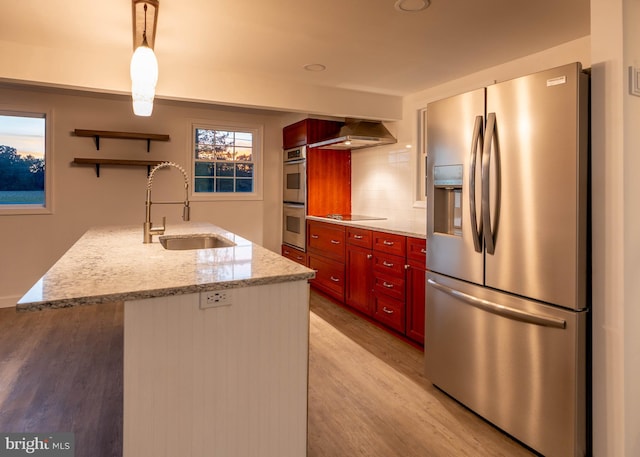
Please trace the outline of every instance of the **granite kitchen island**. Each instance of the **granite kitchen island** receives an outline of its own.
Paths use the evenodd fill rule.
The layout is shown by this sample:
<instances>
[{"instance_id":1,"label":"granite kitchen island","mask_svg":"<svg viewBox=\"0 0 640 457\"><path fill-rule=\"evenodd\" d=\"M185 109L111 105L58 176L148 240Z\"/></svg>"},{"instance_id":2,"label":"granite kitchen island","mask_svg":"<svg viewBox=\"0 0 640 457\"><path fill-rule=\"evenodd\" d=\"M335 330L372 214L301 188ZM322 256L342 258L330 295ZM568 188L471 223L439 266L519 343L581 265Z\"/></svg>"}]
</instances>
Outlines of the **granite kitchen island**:
<instances>
[{"instance_id":1,"label":"granite kitchen island","mask_svg":"<svg viewBox=\"0 0 640 457\"><path fill-rule=\"evenodd\" d=\"M216 226L200 223L185 223L167 227L166 235L210 234L232 241L234 246L207 249L167 250L156 239L150 244L142 244L142 227L102 227L88 230L17 304L19 312L124 301L124 457L187 456L306 456L309 306L309 279L315 275L312 271Z\"/></svg>"}]
</instances>

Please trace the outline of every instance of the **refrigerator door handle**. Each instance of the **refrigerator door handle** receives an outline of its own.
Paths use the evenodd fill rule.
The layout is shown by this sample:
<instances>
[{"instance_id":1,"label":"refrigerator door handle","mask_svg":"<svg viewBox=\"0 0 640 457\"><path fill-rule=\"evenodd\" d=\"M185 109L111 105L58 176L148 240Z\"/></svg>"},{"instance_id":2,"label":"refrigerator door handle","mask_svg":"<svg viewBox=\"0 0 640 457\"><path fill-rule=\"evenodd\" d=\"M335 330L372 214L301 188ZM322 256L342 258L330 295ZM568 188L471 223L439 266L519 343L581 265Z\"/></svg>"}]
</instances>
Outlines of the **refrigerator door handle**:
<instances>
[{"instance_id":1,"label":"refrigerator door handle","mask_svg":"<svg viewBox=\"0 0 640 457\"><path fill-rule=\"evenodd\" d=\"M480 219L480 225L478 226L477 210L476 203L476 164L478 152L478 145L482 146L483 140L483 116L476 116L474 127L470 153L469 170L469 197L470 219L475 252L482 252L481 238L482 230L482 219Z\"/></svg>"},{"instance_id":2,"label":"refrigerator door handle","mask_svg":"<svg viewBox=\"0 0 640 457\"><path fill-rule=\"evenodd\" d=\"M482 157L482 208L483 230L485 244L488 254L494 254L495 250L495 245L491 222L490 193L490 176L491 154L491 149L495 133L496 116L495 113L488 113L487 120Z\"/></svg>"},{"instance_id":3,"label":"refrigerator door handle","mask_svg":"<svg viewBox=\"0 0 640 457\"><path fill-rule=\"evenodd\" d=\"M460 291L441 284L431 278L426 281L435 288L449 295L459 299L470 305L482 310L511 319L542 326L562 329L566 329L566 321L562 319L546 316L531 313L502 305L472 296Z\"/></svg>"}]
</instances>

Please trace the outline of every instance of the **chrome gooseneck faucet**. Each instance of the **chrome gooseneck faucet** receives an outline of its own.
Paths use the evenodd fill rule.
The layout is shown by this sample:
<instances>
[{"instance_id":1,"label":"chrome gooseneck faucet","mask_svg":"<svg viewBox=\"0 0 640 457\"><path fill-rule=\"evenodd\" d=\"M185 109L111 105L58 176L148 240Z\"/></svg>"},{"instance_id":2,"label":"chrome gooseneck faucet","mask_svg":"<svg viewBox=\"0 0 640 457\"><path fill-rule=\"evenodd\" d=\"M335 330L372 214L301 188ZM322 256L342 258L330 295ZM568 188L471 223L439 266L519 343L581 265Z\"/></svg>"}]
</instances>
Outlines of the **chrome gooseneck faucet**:
<instances>
[{"instance_id":1,"label":"chrome gooseneck faucet","mask_svg":"<svg viewBox=\"0 0 640 457\"><path fill-rule=\"evenodd\" d=\"M154 167L149 174L147 182L146 199L146 215L144 225L144 238L143 243L151 243L153 235L163 235L165 231L166 216L162 218L162 226L154 228L151 219L151 204L180 204L184 205L182 220L189 221L190 217L189 197L189 180L186 172L182 166L172 162L163 162ZM178 169L182 174L184 178L185 197L184 201L152 202L151 197L151 191L155 172L160 168L173 167Z\"/></svg>"}]
</instances>

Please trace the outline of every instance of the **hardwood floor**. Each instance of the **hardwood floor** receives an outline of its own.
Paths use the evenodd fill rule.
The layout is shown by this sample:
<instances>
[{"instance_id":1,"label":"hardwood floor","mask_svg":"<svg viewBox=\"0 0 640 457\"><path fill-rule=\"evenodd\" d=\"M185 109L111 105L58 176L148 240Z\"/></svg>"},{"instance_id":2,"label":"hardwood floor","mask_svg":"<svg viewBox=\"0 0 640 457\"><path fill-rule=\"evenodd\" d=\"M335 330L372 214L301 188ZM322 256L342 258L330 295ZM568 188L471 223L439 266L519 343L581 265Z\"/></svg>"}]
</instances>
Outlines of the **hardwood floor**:
<instances>
[{"instance_id":1,"label":"hardwood floor","mask_svg":"<svg viewBox=\"0 0 640 457\"><path fill-rule=\"evenodd\" d=\"M309 384L309 457L374 456L394 457L487 456L529 456L533 454L432 386L422 374L422 353L317 294L312 292L311 302ZM123 307L121 303L32 313L16 313L14 309L0 309L0 432L75 432L77 457L119 457L122 453L122 393Z\"/></svg>"},{"instance_id":2,"label":"hardwood floor","mask_svg":"<svg viewBox=\"0 0 640 457\"><path fill-rule=\"evenodd\" d=\"M122 455L123 315L122 303L105 305L81 307L30 313L16 313L14 308L0 309L0 432L75 432L76 457L113 457Z\"/></svg>"}]
</instances>

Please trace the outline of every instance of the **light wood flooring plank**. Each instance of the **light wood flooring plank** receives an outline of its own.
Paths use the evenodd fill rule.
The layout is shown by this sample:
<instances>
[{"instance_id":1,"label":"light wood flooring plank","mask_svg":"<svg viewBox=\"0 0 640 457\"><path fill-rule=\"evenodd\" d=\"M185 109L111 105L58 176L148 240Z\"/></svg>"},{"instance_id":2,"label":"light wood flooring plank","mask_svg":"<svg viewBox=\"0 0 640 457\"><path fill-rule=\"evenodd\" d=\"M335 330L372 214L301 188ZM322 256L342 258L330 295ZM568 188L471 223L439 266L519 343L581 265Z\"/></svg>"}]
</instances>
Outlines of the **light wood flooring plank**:
<instances>
[{"instance_id":1,"label":"light wood flooring plank","mask_svg":"<svg viewBox=\"0 0 640 457\"><path fill-rule=\"evenodd\" d=\"M507 457L535 455L434 387L423 375L423 353L336 305L322 296L314 294L311 303L309 397L309 457L349 456L386 457L434 456L502 456Z\"/></svg>"}]
</instances>

